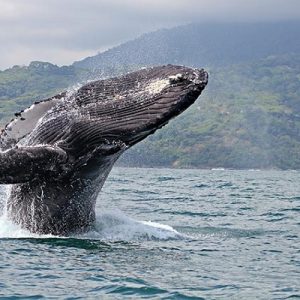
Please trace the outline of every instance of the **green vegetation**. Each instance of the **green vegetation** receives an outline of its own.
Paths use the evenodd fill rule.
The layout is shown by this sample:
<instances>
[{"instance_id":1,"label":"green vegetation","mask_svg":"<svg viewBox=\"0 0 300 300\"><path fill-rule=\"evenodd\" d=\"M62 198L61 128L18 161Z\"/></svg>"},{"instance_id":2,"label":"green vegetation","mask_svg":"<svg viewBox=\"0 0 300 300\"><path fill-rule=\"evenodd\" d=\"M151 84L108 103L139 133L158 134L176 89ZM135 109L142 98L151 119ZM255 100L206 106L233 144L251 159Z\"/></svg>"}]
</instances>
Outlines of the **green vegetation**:
<instances>
[{"instance_id":1,"label":"green vegetation","mask_svg":"<svg viewBox=\"0 0 300 300\"><path fill-rule=\"evenodd\" d=\"M254 63L247 63L211 70L209 84L206 90L196 103L174 122L132 149L122 160L121 164L137 164L143 166L154 165L165 166L210 168L214 167L237 168L265 168L300 169L300 163L300 55L283 55L281 56L272 56Z\"/></svg>"},{"instance_id":2,"label":"green vegetation","mask_svg":"<svg viewBox=\"0 0 300 300\"><path fill-rule=\"evenodd\" d=\"M123 165L140 166L162 166L210 168L214 167L237 168L266 168L299 169L300 165L300 55L292 54L272 56L254 62L247 62L230 66L216 67L209 70L210 78L208 87L194 105L174 121L126 153L119 163ZM2 125L12 117L14 112L24 109L33 102L55 94L76 83L81 82L87 78L104 75L98 71L91 71L80 69L74 66L66 67L58 67L49 63L33 62L27 67L16 67L0 72L0 116ZM122 67L106 69L105 76L123 73L128 68Z\"/></svg>"},{"instance_id":3,"label":"green vegetation","mask_svg":"<svg viewBox=\"0 0 300 300\"><path fill-rule=\"evenodd\" d=\"M27 67L14 66L13 68L0 72L0 113L1 123L12 117L13 113L25 108L30 105L35 101L41 100L54 95L63 89L79 80L80 80L81 71L72 67L59 67L49 63L39 62L33 62Z\"/></svg>"}]
</instances>

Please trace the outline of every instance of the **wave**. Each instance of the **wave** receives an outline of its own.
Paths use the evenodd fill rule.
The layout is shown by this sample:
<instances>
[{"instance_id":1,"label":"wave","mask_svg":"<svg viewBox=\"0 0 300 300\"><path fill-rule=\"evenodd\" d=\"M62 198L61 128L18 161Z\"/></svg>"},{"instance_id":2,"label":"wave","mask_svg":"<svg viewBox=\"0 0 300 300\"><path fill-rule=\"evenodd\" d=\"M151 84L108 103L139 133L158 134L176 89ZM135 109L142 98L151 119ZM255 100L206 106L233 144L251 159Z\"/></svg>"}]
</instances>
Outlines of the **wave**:
<instances>
[{"instance_id":1,"label":"wave","mask_svg":"<svg viewBox=\"0 0 300 300\"><path fill-rule=\"evenodd\" d=\"M50 235L43 235L32 233L15 224L4 214L0 218L0 238L66 238L87 239L105 241L127 241L158 240L182 239L186 237L170 226L150 221L140 221L130 218L120 211L105 211L97 216L95 227L91 230L82 234L74 234L67 237L61 237Z\"/></svg>"}]
</instances>

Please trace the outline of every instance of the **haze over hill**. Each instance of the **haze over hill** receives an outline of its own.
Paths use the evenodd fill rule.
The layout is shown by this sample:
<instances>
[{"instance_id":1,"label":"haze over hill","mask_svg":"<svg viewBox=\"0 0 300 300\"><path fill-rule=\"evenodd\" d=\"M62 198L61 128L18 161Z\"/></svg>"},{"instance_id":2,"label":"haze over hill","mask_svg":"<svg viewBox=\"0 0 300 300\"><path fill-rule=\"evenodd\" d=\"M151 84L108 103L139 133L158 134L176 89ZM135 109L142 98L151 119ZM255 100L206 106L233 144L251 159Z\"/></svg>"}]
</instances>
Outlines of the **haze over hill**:
<instances>
[{"instance_id":1,"label":"haze over hill","mask_svg":"<svg viewBox=\"0 0 300 300\"><path fill-rule=\"evenodd\" d=\"M94 56L86 58L73 64L76 67L92 69L105 69L122 65L133 66L145 66L161 64L181 64L200 67L208 67L223 66L248 61L252 61L272 55L291 53L300 53L300 43L299 34L300 22L286 22L284 23L250 23L192 24L169 29L161 30L143 35L136 39Z\"/></svg>"},{"instance_id":2,"label":"haze over hill","mask_svg":"<svg viewBox=\"0 0 300 300\"><path fill-rule=\"evenodd\" d=\"M75 83L94 78L112 76L145 66L171 63L207 68L210 74L209 85L202 97L186 112L169 125L129 151L120 162L122 165L157 166L251 168L300 168L300 39L300 22L284 22L286 23L250 24L192 24L147 34L98 55L76 62L72 66L58 67L48 63L35 62L26 67L16 67L0 72L0 107L3 120L11 113L27 106L33 101L48 97Z\"/></svg>"}]
</instances>

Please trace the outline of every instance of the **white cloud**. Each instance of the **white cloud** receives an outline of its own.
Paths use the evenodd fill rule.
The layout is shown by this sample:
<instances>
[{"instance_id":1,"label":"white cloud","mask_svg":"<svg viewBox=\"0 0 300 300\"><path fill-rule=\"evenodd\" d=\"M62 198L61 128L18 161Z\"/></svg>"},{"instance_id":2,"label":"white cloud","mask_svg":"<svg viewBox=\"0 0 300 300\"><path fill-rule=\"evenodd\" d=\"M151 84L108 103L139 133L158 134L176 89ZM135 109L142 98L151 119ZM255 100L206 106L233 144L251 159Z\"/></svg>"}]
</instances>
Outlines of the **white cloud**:
<instances>
[{"instance_id":1,"label":"white cloud","mask_svg":"<svg viewBox=\"0 0 300 300\"><path fill-rule=\"evenodd\" d=\"M300 0L162 0L42 0L0 0L0 70L13 65L27 63L32 60L42 60L54 62L61 64L66 64L97 52L135 37L144 32L191 22L219 21L267 21L291 19L300 19Z\"/></svg>"}]
</instances>

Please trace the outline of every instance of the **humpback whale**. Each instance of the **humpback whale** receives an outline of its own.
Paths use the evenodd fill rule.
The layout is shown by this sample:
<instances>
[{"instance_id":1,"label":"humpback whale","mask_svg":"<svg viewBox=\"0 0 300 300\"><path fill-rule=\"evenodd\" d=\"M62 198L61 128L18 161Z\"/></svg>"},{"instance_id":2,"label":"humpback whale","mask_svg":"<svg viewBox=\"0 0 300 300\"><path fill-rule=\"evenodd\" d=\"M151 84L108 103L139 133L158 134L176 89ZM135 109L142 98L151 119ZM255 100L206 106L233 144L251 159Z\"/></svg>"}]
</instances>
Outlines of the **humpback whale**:
<instances>
[{"instance_id":1,"label":"humpback whale","mask_svg":"<svg viewBox=\"0 0 300 300\"><path fill-rule=\"evenodd\" d=\"M143 69L114 78L90 82L76 90L62 93L34 104L20 113L16 113L14 118L2 131L0 138L0 184L11 184L11 191L7 203L7 214L13 222L32 232L45 234L62 235L87 231L93 226L95 219L95 205L97 197L112 167L122 153L163 126L190 106L198 97L207 84L208 76L204 70L171 65Z\"/></svg>"}]
</instances>

